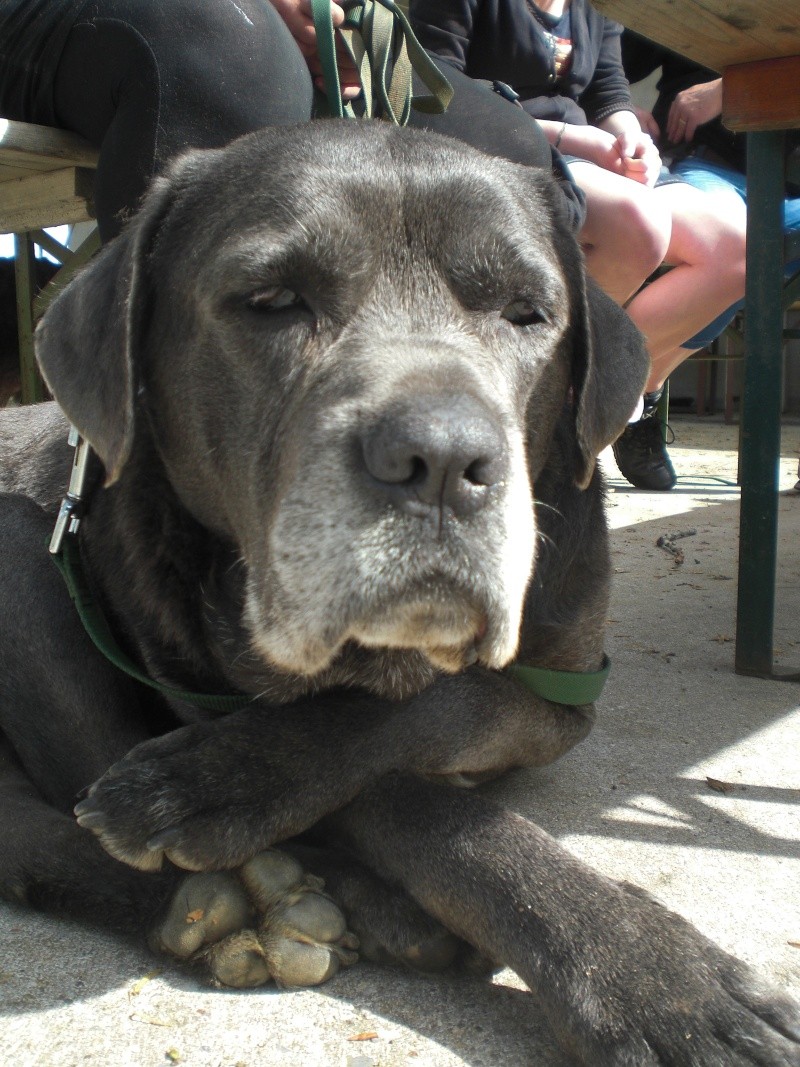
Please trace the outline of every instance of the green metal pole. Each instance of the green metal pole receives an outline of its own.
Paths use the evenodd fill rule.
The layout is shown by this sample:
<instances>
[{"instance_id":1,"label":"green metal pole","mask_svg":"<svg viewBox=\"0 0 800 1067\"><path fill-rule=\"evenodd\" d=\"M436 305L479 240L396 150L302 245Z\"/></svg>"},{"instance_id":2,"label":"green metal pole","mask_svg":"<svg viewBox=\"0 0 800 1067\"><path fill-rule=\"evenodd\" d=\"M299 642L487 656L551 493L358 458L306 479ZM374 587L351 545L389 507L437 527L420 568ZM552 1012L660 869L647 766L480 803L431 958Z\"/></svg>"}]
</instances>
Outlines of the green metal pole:
<instances>
[{"instance_id":1,"label":"green metal pole","mask_svg":"<svg viewBox=\"0 0 800 1067\"><path fill-rule=\"evenodd\" d=\"M748 205L746 306L745 315L744 401L741 418L741 504L735 668L738 673L766 675L772 674L777 541L778 469L780 453L780 415L782 367L782 295L783 261L782 203L784 192L784 134L780 131L748 133L747 194Z\"/></svg>"}]
</instances>

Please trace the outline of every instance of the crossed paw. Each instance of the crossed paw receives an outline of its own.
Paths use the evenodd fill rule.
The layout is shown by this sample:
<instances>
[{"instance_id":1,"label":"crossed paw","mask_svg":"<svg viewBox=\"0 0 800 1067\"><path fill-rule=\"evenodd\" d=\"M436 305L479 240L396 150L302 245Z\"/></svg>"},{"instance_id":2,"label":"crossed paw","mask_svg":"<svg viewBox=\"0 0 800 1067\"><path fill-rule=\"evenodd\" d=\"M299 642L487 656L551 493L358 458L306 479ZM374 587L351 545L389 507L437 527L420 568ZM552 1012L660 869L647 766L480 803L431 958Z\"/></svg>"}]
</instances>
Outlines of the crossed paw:
<instances>
[{"instance_id":1,"label":"crossed paw","mask_svg":"<svg viewBox=\"0 0 800 1067\"><path fill-rule=\"evenodd\" d=\"M269 850L259 853L237 871L189 874L174 893L166 915L149 934L152 949L206 965L215 984L238 988L261 986L271 979L281 986L315 986L330 979L342 966L356 962L358 939L347 930L344 916L336 904L322 890L322 880L304 872L299 863L285 853Z\"/></svg>"}]
</instances>

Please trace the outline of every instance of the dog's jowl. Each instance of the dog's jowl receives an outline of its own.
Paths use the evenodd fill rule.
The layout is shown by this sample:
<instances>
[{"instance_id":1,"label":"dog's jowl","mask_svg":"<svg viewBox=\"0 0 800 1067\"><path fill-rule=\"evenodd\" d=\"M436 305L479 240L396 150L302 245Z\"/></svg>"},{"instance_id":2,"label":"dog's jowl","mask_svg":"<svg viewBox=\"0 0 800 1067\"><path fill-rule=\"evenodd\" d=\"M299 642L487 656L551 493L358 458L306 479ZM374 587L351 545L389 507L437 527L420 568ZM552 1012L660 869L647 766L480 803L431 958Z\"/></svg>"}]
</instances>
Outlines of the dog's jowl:
<instances>
[{"instance_id":1,"label":"dog's jowl","mask_svg":"<svg viewBox=\"0 0 800 1067\"><path fill-rule=\"evenodd\" d=\"M146 935L154 949L194 962L215 982L236 986L318 983L361 954L430 968L506 964L521 974L576 1061L588 1065L797 1065L797 1010L747 969L645 894L595 874L530 822L497 806L473 787L516 766L548 764L587 735L604 670L603 635L609 572L597 454L623 430L648 373L643 344L625 315L584 279L580 254L548 177L429 134L334 121L253 134L220 151L188 154L154 185L139 215L56 300L38 330L39 363L58 404L2 412L0 680L2 735L0 889L8 898ZM72 469L72 493L53 553L47 548ZM66 438L70 423L81 437L76 464ZM63 570L77 589L86 627L71 599Z\"/></svg>"}]
</instances>

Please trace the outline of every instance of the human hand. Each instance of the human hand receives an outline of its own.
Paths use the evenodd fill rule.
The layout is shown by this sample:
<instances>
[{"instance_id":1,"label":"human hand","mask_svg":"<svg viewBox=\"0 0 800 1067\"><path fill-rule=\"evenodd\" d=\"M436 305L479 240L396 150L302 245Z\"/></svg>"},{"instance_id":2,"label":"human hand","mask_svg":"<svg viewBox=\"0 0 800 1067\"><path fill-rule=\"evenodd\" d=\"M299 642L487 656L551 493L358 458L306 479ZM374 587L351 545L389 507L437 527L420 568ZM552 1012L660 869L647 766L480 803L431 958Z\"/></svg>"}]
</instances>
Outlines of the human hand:
<instances>
[{"instance_id":1,"label":"human hand","mask_svg":"<svg viewBox=\"0 0 800 1067\"><path fill-rule=\"evenodd\" d=\"M272 0L273 5L287 26L305 59L317 88L324 92L325 88L310 0ZM351 100L358 96L361 91L361 86L354 64L337 36L337 60L342 96L343 100ZM331 0L331 14L334 30L338 29L344 22L344 12L335 0Z\"/></svg>"},{"instance_id":2,"label":"human hand","mask_svg":"<svg viewBox=\"0 0 800 1067\"><path fill-rule=\"evenodd\" d=\"M656 141L660 136L660 128L653 115L649 110L632 105L631 109L638 121L643 132L647 134Z\"/></svg>"},{"instance_id":3,"label":"human hand","mask_svg":"<svg viewBox=\"0 0 800 1067\"><path fill-rule=\"evenodd\" d=\"M720 78L709 82L698 84L678 93L671 106L667 124L667 136L671 143L691 142L698 127L720 115L722 108L722 80Z\"/></svg>"},{"instance_id":4,"label":"human hand","mask_svg":"<svg viewBox=\"0 0 800 1067\"><path fill-rule=\"evenodd\" d=\"M649 134L641 130L628 129L620 133L616 140L616 146L622 161L624 175L634 180L651 187L655 185L661 170L661 157Z\"/></svg>"},{"instance_id":5,"label":"human hand","mask_svg":"<svg viewBox=\"0 0 800 1067\"><path fill-rule=\"evenodd\" d=\"M605 169L624 176L624 168L617 145L617 139L614 134L591 125L567 125L560 144L561 151L592 162Z\"/></svg>"}]
</instances>

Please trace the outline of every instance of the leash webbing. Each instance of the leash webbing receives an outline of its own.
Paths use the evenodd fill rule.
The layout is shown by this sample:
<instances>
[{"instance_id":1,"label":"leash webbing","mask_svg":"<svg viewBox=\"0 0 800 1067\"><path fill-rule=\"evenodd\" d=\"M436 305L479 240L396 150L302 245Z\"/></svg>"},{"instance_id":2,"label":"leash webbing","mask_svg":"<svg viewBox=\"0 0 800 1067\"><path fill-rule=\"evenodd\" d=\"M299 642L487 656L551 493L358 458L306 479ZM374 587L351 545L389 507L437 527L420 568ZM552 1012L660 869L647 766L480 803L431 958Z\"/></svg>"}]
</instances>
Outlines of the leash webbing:
<instances>
[{"instance_id":1,"label":"leash webbing","mask_svg":"<svg viewBox=\"0 0 800 1067\"><path fill-rule=\"evenodd\" d=\"M419 43L403 11L391 0L344 0L345 21L338 34L357 71L363 93L354 104L343 103L336 56L336 37L331 18L330 0L310 0L324 80L328 112L335 117L381 118L402 126L407 123L411 108L426 113L443 113L447 108L454 93L451 85ZM414 96L412 82L414 70L431 93L426 96Z\"/></svg>"}]
</instances>

